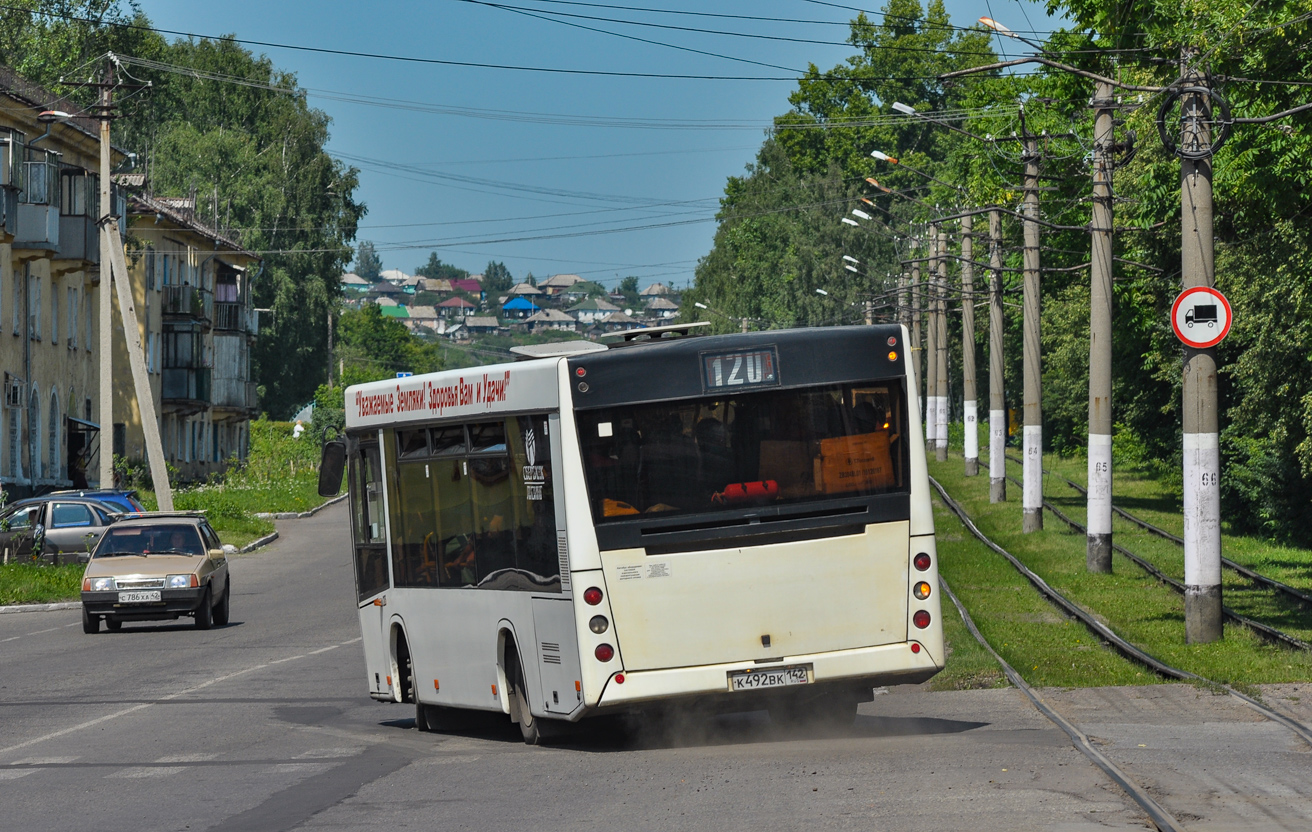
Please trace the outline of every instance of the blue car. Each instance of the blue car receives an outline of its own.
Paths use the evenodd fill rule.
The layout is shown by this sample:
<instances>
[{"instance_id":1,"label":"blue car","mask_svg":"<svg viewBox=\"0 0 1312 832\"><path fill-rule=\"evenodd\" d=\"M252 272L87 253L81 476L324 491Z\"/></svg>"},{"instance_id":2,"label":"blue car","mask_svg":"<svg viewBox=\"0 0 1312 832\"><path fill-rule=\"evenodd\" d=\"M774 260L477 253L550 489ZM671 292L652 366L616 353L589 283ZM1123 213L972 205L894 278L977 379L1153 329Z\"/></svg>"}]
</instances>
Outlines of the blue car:
<instances>
[{"instance_id":1,"label":"blue car","mask_svg":"<svg viewBox=\"0 0 1312 832\"><path fill-rule=\"evenodd\" d=\"M66 490L56 491L44 496L81 497L94 500L125 513L145 512L144 506L137 500L137 491L122 489L99 489L97 490Z\"/></svg>"}]
</instances>

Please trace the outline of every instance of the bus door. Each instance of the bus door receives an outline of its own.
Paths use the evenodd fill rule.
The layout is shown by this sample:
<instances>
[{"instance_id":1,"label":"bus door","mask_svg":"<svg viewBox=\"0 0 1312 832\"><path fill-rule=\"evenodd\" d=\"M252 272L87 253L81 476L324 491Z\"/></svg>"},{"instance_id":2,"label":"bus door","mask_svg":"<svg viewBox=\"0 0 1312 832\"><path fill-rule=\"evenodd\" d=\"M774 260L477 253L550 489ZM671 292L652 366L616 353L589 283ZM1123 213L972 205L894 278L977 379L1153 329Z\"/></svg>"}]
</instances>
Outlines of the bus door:
<instances>
[{"instance_id":1,"label":"bus door","mask_svg":"<svg viewBox=\"0 0 1312 832\"><path fill-rule=\"evenodd\" d=\"M385 635L387 622L386 595L389 585L382 472L379 447L375 436L358 442L349 457L349 489L351 508L353 555L359 613L370 695L376 698L391 699L389 680L390 664Z\"/></svg>"}]
</instances>

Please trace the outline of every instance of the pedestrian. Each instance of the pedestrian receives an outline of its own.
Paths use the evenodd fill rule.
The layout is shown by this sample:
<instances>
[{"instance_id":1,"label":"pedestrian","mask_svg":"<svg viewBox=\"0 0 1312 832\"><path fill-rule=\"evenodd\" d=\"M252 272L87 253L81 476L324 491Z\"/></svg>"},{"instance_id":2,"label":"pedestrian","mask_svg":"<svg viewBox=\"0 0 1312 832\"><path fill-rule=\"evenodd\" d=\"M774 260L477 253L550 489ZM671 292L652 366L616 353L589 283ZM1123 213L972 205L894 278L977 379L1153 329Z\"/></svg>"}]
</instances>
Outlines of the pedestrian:
<instances>
[{"instance_id":1,"label":"pedestrian","mask_svg":"<svg viewBox=\"0 0 1312 832\"><path fill-rule=\"evenodd\" d=\"M294 439L299 439L299 438L305 430L302 420L298 419L293 429L292 434Z\"/></svg>"}]
</instances>

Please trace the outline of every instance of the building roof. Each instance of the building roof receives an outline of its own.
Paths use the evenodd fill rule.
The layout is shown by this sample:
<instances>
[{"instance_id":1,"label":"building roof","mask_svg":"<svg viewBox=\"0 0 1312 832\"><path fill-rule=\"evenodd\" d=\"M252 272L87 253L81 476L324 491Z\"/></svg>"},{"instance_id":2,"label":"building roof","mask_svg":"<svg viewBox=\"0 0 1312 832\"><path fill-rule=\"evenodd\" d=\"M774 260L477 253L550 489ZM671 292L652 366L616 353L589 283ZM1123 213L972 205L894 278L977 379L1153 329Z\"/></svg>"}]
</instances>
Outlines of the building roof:
<instances>
[{"instance_id":1,"label":"building roof","mask_svg":"<svg viewBox=\"0 0 1312 832\"><path fill-rule=\"evenodd\" d=\"M476 305L466 299L458 297L454 297L440 303L437 308L476 308Z\"/></svg>"},{"instance_id":2,"label":"building roof","mask_svg":"<svg viewBox=\"0 0 1312 832\"><path fill-rule=\"evenodd\" d=\"M395 300L389 297L378 297L374 303L380 307L393 307L401 305Z\"/></svg>"},{"instance_id":3,"label":"building roof","mask_svg":"<svg viewBox=\"0 0 1312 832\"><path fill-rule=\"evenodd\" d=\"M676 310L680 308L679 305L663 297L655 297L647 303L646 309L651 310Z\"/></svg>"},{"instance_id":4,"label":"building roof","mask_svg":"<svg viewBox=\"0 0 1312 832\"><path fill-rule=\"evenodd\" d=\"M577 323L576 319L558 310L552 309L548 309L540 311L527 319L523 323L561 323L566 322L573 323Z\"/></svg>"},{"instance_id":5,"label":"building roof","mask_svg":"<svg viewBox=\"0 0 1312 832\"><path fill-rule=\"evenodd\" d=\"M650 285L639 292L640 296L644 297L666 295L671 294L671 289L663 284L658 282Z\"/></svg>"},{"instance_id":6,"label":"building roof","mask_svg":"<svg viewBox=\"0 0 1312 832\"><path fill-rule=\"evenodd\" d=\"M398 269L388 269L380 272L381 279L390 283L401 284L412 277L403 271Z\"/></svg>"},{"instance_id":7,"label":"building roof","mask_svg":"<svg viewBox=\"0 0 1312 832\"><path fill-rule=\"evenodd\" d=\"M424 278L422 285L422 290L437 293L450 293L452 290L451 280L439 278Z\"/></svg>"},{"instance_id":8,"label":"building roof","mask_svg":"<svg viewBox=\"0 0 1312 832\"><path fill-rule=\"evenodd\" d=\"M615 311L605 317L598 320L597 323L606 324L637 324L638 321L620 311Z\"/></svg>"},{"instance_id":9,"label":"building roof","mask_svg":"<svg viewBox=\"0 0 1312 832\"><path fill-rule=\"evenodd\" d=\"M380 312L384 317L395 318L410 318L409 313L406 307L398 305L385 305L380 307Z\"/></svg>"},{"instance_id":10,"label":"building roof","mask_svg":"<svg viewBox=\"0 0 1312 832\"><path fill-rule=\"evenodd\" d=\"M183 227L232 250L253 259L260 259L257 255L244 250L237 240L196 219L192 210L195 201L187 198L160 197L146 194L130 193L128 201L129 213L141 216L162 216Z\"/></svg>"},{"instance_id":11,"label":"building roof","mask_svg":"<svg viewBox=\"0 0 1312 832\"><path fill-rule=\"evenodd\" d=\"M598 298L589 298L571 307L568 311L573 312L588 311L611 312L618 311L619 307L606 300Z\"/></svg>"},{"instance_id":12,"label":"building roof","mask_svg":"<svg viewBox=\"0 0 1312 832\"><path fill-rule=\"evenodd\" d=\"M504 304L502 308L505 310L517 311L524 310L535 310L540 308L531 300L526 297L515 297Z\"/></svg>"},{"instance_id":13,"label":"building roof","mask_svg":"<svg viewBox=\"0 0 1312 832\"><path fill-rule=\"evenodd\" d=\"M467 279L477 281L481 284L484 278L484 274L481 273L477 274L473 274L469 275Z\"/></svg>"},{"instance_id":14,"label":"building roof","mask_svg":"<svg viewBox=\"0 0 1312 832\"><path fill-rule=\"evenodd\" d=\"M526 283L521 283L513 285L509 291L509 295L541 295L545 293L542 290L536 287Z\"/></svg>"},{"instance_id":15,"label":"building roof","mask_svg":"<svg viewBox=\"0 0 1312 832\"><path fill-rule=\"evenodd\" d=\"M370 292L379 295L397 295L404 294L404 290L397 286L387 281L371 285Z\"/></svg>"},{"instance_id":16,"label":"building roof","mask_svg":"<svg viewBox=\"0 0 1312 832\"><path fill-rule=\"evenodd\" d=\"M558 274L550 277L540 283L539 287L544 289L549 288L567 288L579 282L583 282L583 278L578 275L572 274Z\"/></svg>"},{"instance_id":17,"label":"building roof","mask_svg":"<svg viewBox=\"0 0 1312 832\"><path fill-rule=\"evenodd\" d=\"M500 323L497 318L489 316L471 316L465 319L465 325L470 328L500 328Z\"/></svg>"},{"instance_id":18,"label":"building roof","mask_svg":"<svg viewBox=\"0 0 1312 832\"><path fill-rule=\"evenodd\" d=\"M450 281L453 290L458 290L477 295L481 295L483 289L482 284L475 280L466 278L467 279L459 279Z\"/></svg>"},{"instance_id":19,"label":"building roof","mask_svg":"<svg viewBox=\"0 0 1312 832\"><path fill-rule=\"evenodd\" d=\"M347 273L342 275L340 282L342 285L351 286L368 286L369 282L355 273Z\"/></svg>"},{"instance_id":20,"label":"building roof","mask_svg":"<svg viewBox=\"0 0 1312 832\"><path fill-rule=\"evenodd\" d=\"M409 317L416 319L435 319L439 317L435 307L419 305L408 307L409 311Z\"/></svg>"}]
</instances>

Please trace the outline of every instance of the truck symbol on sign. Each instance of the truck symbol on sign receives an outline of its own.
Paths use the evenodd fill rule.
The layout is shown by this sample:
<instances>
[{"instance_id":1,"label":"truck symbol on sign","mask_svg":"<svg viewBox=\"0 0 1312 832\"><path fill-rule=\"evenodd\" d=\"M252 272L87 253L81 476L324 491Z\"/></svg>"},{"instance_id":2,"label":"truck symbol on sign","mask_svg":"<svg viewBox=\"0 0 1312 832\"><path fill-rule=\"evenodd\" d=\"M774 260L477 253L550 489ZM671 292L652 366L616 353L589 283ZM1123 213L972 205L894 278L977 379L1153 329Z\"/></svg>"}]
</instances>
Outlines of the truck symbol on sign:
<instances>
[{"instance_id":1,"label":"truck symbol on sign","mask_svg":"<svg viewBox=\"0 0 1312 832\"><path fill-rule=\"evenodd\" d=\"M1194 306L1186 312L1185 320L1186 326L1192 328L1196 322L1200 324L1206 323L1209 328L1214 328L1218 321L1218 306L1215 304L1200 304Z\"/></svg>"}]
</instances>

